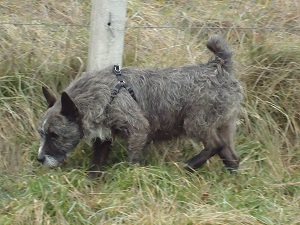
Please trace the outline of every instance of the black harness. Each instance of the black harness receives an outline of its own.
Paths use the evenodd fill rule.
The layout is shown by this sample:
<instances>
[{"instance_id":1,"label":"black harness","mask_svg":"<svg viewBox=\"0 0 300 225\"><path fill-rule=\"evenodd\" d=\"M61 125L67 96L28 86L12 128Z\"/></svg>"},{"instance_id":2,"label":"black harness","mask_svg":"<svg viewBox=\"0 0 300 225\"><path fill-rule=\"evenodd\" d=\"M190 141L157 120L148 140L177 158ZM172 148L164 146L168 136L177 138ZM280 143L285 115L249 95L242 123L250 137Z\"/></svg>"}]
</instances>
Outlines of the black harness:
<instances>
[{"instance_id":1,"label":"black harness","mask_svg":"<svg viewBox=\"0 0 300 225\"><path fill-rule=\"evenodd\" d=\"M114 89L113 89L111 93L112 99L113 100L119 92L122 87L126 89L134 100L137 101L135 94L132 88L126 83L125 82L121 73L120 69L118 65L114 65L113 71L115 74L118 80L118 82Z\"/></svg>"}]
</instances>

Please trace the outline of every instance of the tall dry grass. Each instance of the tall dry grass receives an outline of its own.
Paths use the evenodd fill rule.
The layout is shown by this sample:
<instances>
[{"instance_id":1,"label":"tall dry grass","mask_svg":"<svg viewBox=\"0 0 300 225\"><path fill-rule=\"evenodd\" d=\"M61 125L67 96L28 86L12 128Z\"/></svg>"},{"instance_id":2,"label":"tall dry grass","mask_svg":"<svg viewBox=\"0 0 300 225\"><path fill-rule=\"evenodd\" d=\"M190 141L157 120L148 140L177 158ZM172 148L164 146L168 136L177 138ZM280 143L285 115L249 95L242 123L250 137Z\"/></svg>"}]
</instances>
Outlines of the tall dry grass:
<instances>
[{"instance_id":1,"label":"tall dry grass","mask_svg":"<svg viewBox=\"0 0 300 225\"><path fill-rule=\"evenodd\" d=\"M41 85L45 84L56 92L60 92L68 82L84 70L87 58L88 28L77 26L27 26L8 24L0 24L0 168L2 172L0 179L1 224L202 224L299 224L300 176L300 145L299 141L300 123L299 105L300 81L300 31L242 29L238 27L293 27L299 24L300 6L297 1L205 1L151 1L128 0L127 26L125 39L124 64L128 66L151 67L174 66L208 61L211 56L205 45L209 34L220 33L225 35L235 50L236 74L244 86L245 101L238 126L236 146L241 159L241 167L238 175L232 176L223 171L223 166L217 158L210 160L197 174L189 175L182 171L180 163L198 151L201 146L197 143L179 140L159 146L150 146L158 152L150 156L151 166L141 168L119 161L125 154L125 147L121 142L117 145L105 175L101 180L91 181L83 173L89 166L87 160L90 151L84 144L80 145L65 167L52 170L43 169L35 160L39 142L36 130L46 105L41 95ZM28 0L20 2L5 0L0 3L0 20L29 23L62 24L89 24L90 3L86 1L38 1ZM137 26L170 26L181 27L172 29L148 28L133 28ZM213 27L199 29L194 27Z\"/></svg>"}]
</instances>

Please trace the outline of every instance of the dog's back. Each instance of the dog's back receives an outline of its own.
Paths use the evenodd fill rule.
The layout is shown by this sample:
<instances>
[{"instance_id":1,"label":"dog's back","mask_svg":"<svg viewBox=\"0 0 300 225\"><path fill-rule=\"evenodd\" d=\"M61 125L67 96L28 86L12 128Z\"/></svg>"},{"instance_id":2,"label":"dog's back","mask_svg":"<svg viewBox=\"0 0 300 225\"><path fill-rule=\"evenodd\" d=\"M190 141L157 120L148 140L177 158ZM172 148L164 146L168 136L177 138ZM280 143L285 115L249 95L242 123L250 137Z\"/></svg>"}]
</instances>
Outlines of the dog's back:
<instances>
[{"instance_id":1,"label":"dog's back","mask_svg":"<svg viewBox=\"0 0 300 225\"><path fill-rule=\"evenodd\" d=\"M197 114L197 120L193 122L197 125L198 138L207 139L208 130L221 124L228 120L234 111L238 111L242 100L242 90L240 85L232 73L232 63L231 58L233 54L231 49L222 37L218 36L212 36L207 43L207 48L214 53L216 57L205 64L191 65L179 67L174 67L158 69L147 69L125 68L121 70L125 80L133 89L137 98L138 104L143 114L150 124L150 129L153 134L157 134L156 138L166 138L175 136L185 133L184 127L184 122L192 114ZM86 74L83 78L73 84L67 89L69 93L79 105L83 102L86 106L87 101L87 97L79 99L76 89L81 89L82 93L81 98L85 95L95 95L93 106L96 110L99 106L98 112L103 112L104 109L101 103L102 98L109 99L110 91L116 86L117 81L111 66L103 70ZM123 98L122 105L127 103L133 100L125 89L118 94L116 98ZM97 97L100 102L97 107ZM92 93L88 94L91 89Z\"/></svg>"},{"instance_id":2,"label":"dog's back","mask_svg":"<svg viewBox=\"0 0 300 225\"><path fill-rule=\"evenodd\" d=\"M208 130L221 124L228 120L233 112L239 109L242 98L242 89L238 82L234 77L232 73L232 60L231 62L232 51L224 40L218 36L213 36L207 43L208 48L214 52L216 58L205 64L159 69L148 69L142 70L130 68L124 68L122 71L126 80L133 88L138 99L138 103L147 119L150 123L151 131L164 137L180 134L183 129L184 121L194 113L198 114L197 121L193 121L198 125L198 132L203 134L202 139L206 139Z\"/></svg>"}]
</instances>

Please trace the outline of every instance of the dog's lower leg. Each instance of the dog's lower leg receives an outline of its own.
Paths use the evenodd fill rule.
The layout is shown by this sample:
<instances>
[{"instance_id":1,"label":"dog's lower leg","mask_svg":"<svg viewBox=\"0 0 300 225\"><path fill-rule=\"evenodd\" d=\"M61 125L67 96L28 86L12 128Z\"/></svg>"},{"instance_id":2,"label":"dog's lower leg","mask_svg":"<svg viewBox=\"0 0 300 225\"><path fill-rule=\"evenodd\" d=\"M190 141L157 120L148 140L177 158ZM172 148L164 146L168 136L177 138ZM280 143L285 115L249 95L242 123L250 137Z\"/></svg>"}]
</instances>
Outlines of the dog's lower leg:
<instances>
[{"instance_id":1,"label":"dog's lower leg","mask_svg":"<svg viewBox=\"0 0 300 225\"><path fill-rule=\"evenodd\" d=\"M94 143L93 146L93 153L92 162L91 162L93 166L92 167L90 170L90 176L92 177L96 177L98 172L100 171L106 162L108 156L111 150L112 144L113 143L109 140L102 141L98 138L97 138Z\"/></svg>"},{"instance_id":2,"label":"dog's lower leg","mask_svg":"<svg viewBox=\"0 0 300 225\"><path fill-rule=\"evenodd\" d=\"M221 148L212 148L206 147L198 154L189 160L185 163L184 168L191 172L192 172L196 169L200 167L210 158L219 152Z\"/></svg>"},{"instance_id":3,"label":"dog's lower leg","mask_svg":"<svg viewBox=\"0 0 300 225\"><path fill-rule=\"evenodd\" d=\"M227 169L231 172L238 169L239 163L239 159L234 149L234 135L236 128L235 119L235 115L231 120L229 120L227 124L225 124L217 130L218 134L219 140L222 140L224 147L217 153L223 161Z\"/></svg>"},{"instance_id":4,"label":"dog's lower leg","mask_svg":"<svg viewBox=\"0 0 300 225\"><path fill-rule=\"evenodd\" d=\"M128 161L137 164L141 164L142 162L142 157L143 151L147 142L148 138L148 134L146 133L140 132L142 133L135 133L131 135L128 141L129 146L128 147Z\"/></svg>"},{"instance_id":5,"label":"dog's lower leg","mask_svg":"<svg viewBox=\"0 0 300 225\"><path fill-rule=\"evenodd\" d=\"M227 168L230 172L237 170L239 165L239 159L235 152L229 147L224 147L222 150L217 153L223 161L223 162Z\"/></svg>"}]
</instances>

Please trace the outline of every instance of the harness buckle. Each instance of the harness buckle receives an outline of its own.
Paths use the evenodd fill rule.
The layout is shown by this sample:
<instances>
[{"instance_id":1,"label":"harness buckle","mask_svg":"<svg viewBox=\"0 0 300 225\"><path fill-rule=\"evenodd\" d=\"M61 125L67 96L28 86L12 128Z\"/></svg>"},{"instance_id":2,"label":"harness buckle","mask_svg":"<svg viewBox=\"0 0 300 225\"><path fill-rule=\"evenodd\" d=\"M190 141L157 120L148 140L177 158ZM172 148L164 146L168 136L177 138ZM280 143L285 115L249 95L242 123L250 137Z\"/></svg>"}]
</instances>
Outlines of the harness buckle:
<instances>
[{"instance_id":1,"label":"harness buckle","mask_svg":"<svg viewBox=\"0 0 300 225\"><path fill-rule=\"evenodd\" d=\"M121 74L119 65L114 65L114 70L115 74Z\"/></svg>"},{"instance_id":2,"label":"harness buckle","mask_svg":"<svg viewBox=\"0 0 300 225\"><path fill-rule=\"evenodd\" d=\"M117 95L122 87L126 89L135 101L137 101L136 97L133 90L123 79L119 65L114 65L113 71L115 74L118 80L118 82L114 89L113 89L111 94L113 99L116 95Z\"/></svg>"}]
</instances>

